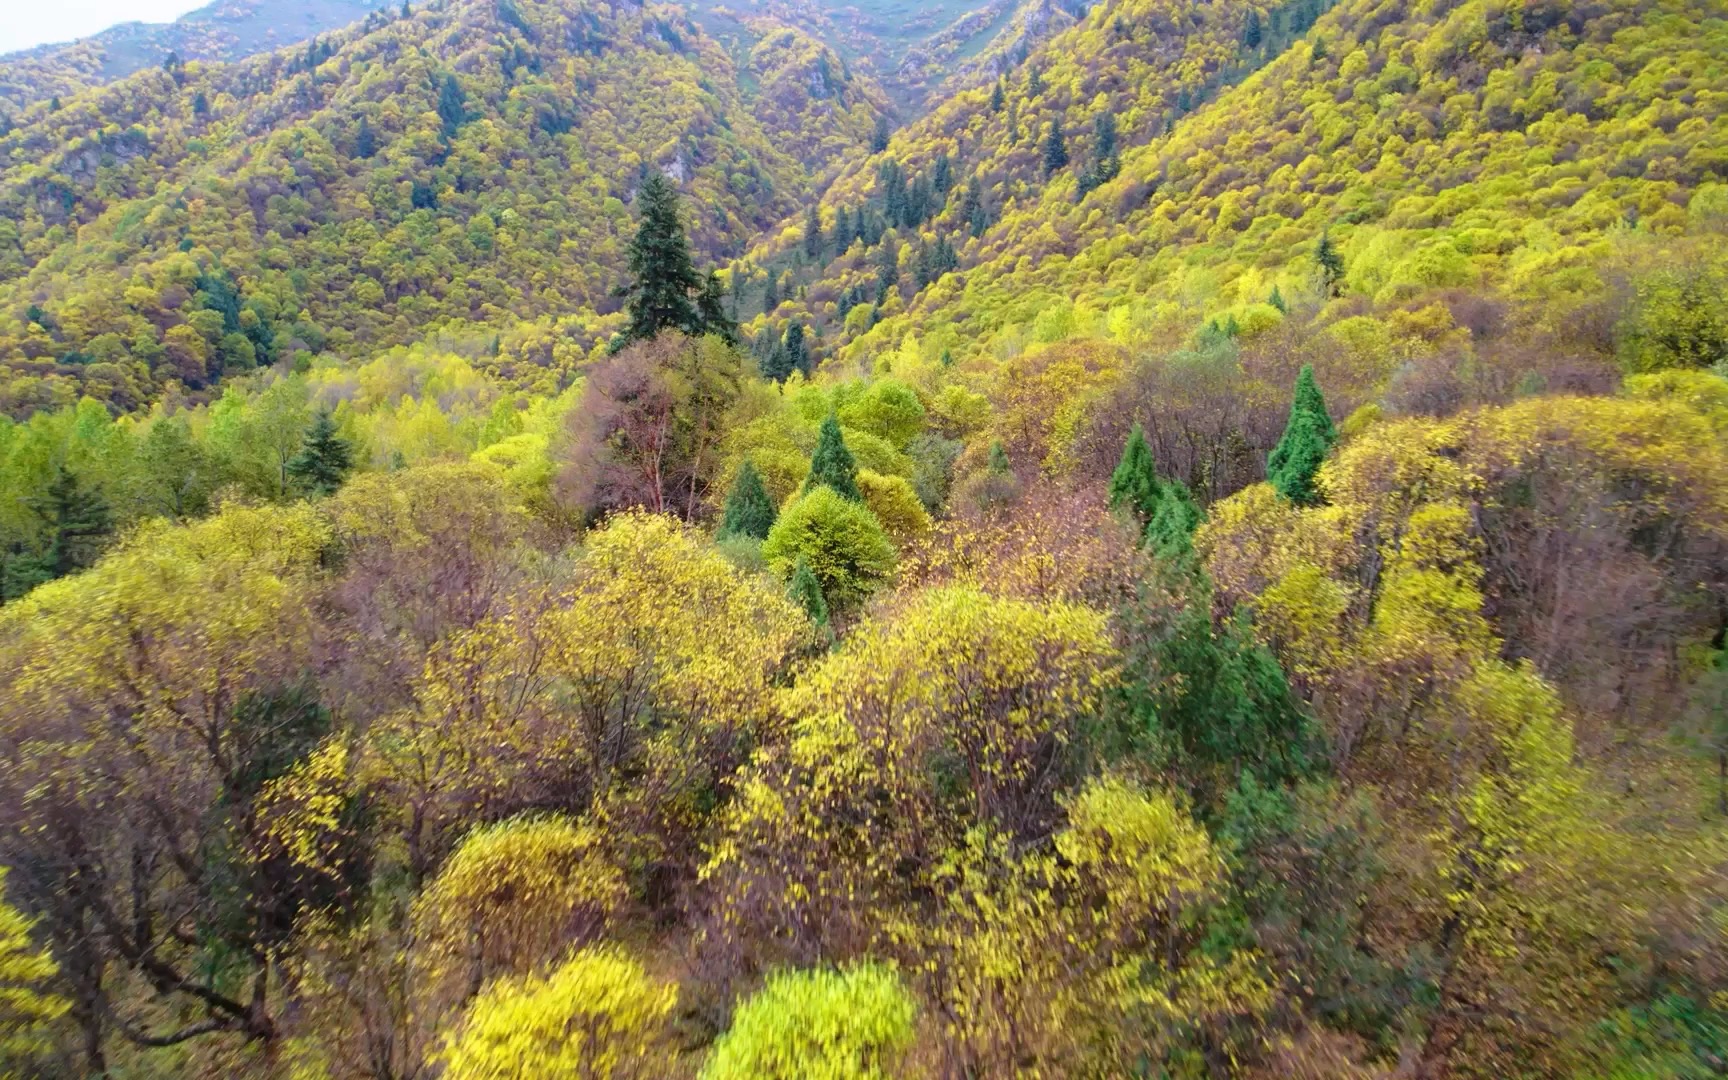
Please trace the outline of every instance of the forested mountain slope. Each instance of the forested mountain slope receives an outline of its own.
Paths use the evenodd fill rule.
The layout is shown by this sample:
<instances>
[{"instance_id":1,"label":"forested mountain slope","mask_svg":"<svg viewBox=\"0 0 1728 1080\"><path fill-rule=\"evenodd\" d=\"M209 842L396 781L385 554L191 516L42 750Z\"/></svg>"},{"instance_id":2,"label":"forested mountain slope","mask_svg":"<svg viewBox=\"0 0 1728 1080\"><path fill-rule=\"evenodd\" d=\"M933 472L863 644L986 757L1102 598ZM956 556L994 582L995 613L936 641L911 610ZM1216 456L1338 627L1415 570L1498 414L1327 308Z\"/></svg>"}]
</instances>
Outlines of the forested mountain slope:
<instances>
[{"instance_id":1,"label":"forested mountain slope","mask_svg":"<svg viewBox=\"0 0 1728 1080\"><path fill-rule=\"evenodd\" d=\"M676 9L587 0L468 0L233 65L176 64L34 109L0 146L0 414L0 1076L200 1080L735 1080L1158 1077L1164 1080L1718 1080L1728 1059L1728 27L1718 0L1106 1L995 82L959 93L889 138L867 64L771 18L710 35Z\"/></svg>"},{"instance_id":2,"label":"forested mountain slope","mask_svg":"<svg viewBox=\"0 0 1728 1080\"><path fill-rule=\"evenodd\" d=\"M789 30L749 62L748 76L677 10L601 0L550 3L467 0L323 38L311 45L237 63L153 69L65 101L57 111L38 105L0 141L0 360L7 372L4 409L19 413L84 391L126 408L149 398L168 377L195 388L223 372L306 351L364 349L409 339L436 321L507 325L562 315L583 326L614 307L630 200L647 169L665 170L691 198L693 243L710 263L807 202L839 156L863 151L884 102L824 48ZM214 295L216 321L198 321Z\"/></svg>"},{"instance_id":3,"label":"forested mountain slope","mask_svg":"<svg viewBox=\"0 0 1728 1080\"><path fill-rule=\"evenodd\" d=\"M182 60L229 61L287 46L354 23L381 9L397 10L388 0L221 0L167 23L126 22L77 41L45 45L0 57L0 116L12 114L31 104L123 77L144 68L160 65L175 56Z\"/></svg>"},{"instance_id":4,"label":"forested mountain slope","mask_svg":"<svg viewBox=\"0 0 1728 1080\"><path fill-rule=\"evenodd\" d=\"M721 38L754 38L762 22L800 27L836 49L846 60L872 75L888 90L905 116L916 117L960 88L992 78L1019 63L1037 43L1069 27L1094 0L861 0L851 3L830 3L823 0L739 0L735 3L691 0L690 6L704 25Z\"/></svg>"},{"instance_id":5,"label":"forested mountain slope","mask_svg":"<svg viewBox=\"0 0 1728 1080\"><path fill-rule=\"evenodd\" d=\"M894 273L881 249L824 250L820 268L800 270L782 284L807 287L807 298L771 320L807 319L848 356L863 357L918 334L925 349L976 352L1017 337L1067 333L1075 302L1087 318L1198 323L1234 308L1314 289L1313 253L1327 231L1346 268L1335 292L1388 303L1435 287L1483 284L1533 298L1561 297L1587 280L1608 236L1630 224L1664 232L1686 223L1690 193L1724 177L1728 124L1722 108L1728 33L1717 6L1688 0L1620 0L1590 4L1466 2L1419 6L1346 0L1243 83L1199 104L1214 91L1171 54L1113 93L1065 71L1098 71L1107 85L1120 64L1097 62L1120 40L1156 23L1157 6L1126 1L1096 8L1084 26L1056 40L1007 89L1000 110L978 91L897 135L887 152L829 190L823 220L846 205L890 217L879 169L890 158L908 175L928 174L946 153L953 177L948 193L890 234ZM1213 64L1253 64L1280 29L1307 22L1311 4L1271 11L1200 4L1173 17L1222 22ZM1121 164L1101 180L1095 125L1114 117ZM754 253L756 266L786 266L785 241Z\"/></svg>"}]
</instances>

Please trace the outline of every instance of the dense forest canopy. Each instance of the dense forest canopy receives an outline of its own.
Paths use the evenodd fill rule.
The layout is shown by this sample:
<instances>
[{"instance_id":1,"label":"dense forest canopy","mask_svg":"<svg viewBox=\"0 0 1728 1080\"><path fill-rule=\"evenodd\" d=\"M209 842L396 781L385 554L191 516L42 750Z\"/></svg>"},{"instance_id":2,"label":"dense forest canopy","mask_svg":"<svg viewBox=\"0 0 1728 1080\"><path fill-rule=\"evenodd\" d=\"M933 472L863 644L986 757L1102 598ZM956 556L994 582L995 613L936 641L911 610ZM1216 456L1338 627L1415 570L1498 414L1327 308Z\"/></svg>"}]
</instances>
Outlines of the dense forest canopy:
<instances>
[{"instance_id":1,"label":"dense forest canopy","mask_svg":"<svg viewBox=\"0 0 1728 1080\"><path fill-rule=\"evenodd\" d=\"M1103 0L1096 4L666 6L611 0L433 0L227 64L180 58L26 106L0 137L0 1077L474 1080L508 1077L1708 1078L1728 1056L1728 15L1706 0Z\"/></svg>"}]
</instances>

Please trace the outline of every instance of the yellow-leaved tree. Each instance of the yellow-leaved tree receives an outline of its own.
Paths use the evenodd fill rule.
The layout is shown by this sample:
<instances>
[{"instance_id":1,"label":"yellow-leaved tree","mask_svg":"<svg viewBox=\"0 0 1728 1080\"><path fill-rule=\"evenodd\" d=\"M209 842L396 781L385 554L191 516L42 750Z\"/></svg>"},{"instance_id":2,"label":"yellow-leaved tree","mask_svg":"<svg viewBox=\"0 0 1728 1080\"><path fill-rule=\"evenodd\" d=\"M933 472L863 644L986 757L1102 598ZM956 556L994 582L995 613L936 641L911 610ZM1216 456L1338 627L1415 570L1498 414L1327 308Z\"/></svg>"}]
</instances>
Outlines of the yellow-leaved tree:
<instances>
[{"instance_id":1,"label":"yellow-leaved tree","mask_svg":"<svg viewBox=\"0 0 1728 1080\"><path fill-rule=\"evenodd\" d=\"M46 585L0 613L0 738L11 750L0 776L0 826L27 857L15 887L26 890L46 932L62 947L69 984L92 996L77 1009L90 1047L109 1029L148 1045L172 1044L210 1032L234 1032L267 1041L278 1033L274 994L299 914L345 889L345 875L287 865L261 813L265 785L317 746L329 728L329 715L304 686L319 635L313 605L315 573L329 540L328 528L311 508L230 508L191 526L148 523L90 571ZM141 1016L100 998L104 970L118 967L190 1012L179 1023L173 1011Z\"/></svg>"},{"instance_id":2,"label":"yellow-leaved tree","mask_svg":"<svg viewBox=\"0 0 1728 1080\"><path fill-rule=\"evenodd\" d=\"M377 724L368 750L369 775L391 793L416 877L427 876L463 819L500 816L528 807L556 807L578 816L592 810L637 846L634 857L672 872L696 857L686 839L706 815L752 744L766 734L775 679L815 637L809 620L769 580L743 575L699 535L669 517L626 512L592 535L565 579L519 595L500 612L442 640L432 649L414 686L414 703Z\"/></svg>"},{"instance_id":3,"label":"yellow-leaved tree","mask_svg":"<svg viewBox=\"0 0 1728 1080\"><path fill-rule=\"evenodd\" d=\"M567 1076L576 1080L652 1080L669 1075L672 1057L664 1026L676 1002L676 990L653 980L638 962L614 948L600 947L580 951L545 976L507 977L487 985L449 1036L441 1056L446 1080L534 1080Z\"/></svg>"},{"instance_id":4,"label":"yellow-leaved tree","mask_svg":"<svg viewBox=\"0 0 1728 1080\"><path fill-rule=\"evenodd\" d=\"M4 899L0 899L0 1076L11 1076L14 1068L27 1064L45 1049L49 1027L69 1010L70 1004L48 986L58 972L58 968L51 956L32 940L33 924L26 916ZM0 891L5 887L6 873L0 868Z\"/></svg>"}]
</instances>

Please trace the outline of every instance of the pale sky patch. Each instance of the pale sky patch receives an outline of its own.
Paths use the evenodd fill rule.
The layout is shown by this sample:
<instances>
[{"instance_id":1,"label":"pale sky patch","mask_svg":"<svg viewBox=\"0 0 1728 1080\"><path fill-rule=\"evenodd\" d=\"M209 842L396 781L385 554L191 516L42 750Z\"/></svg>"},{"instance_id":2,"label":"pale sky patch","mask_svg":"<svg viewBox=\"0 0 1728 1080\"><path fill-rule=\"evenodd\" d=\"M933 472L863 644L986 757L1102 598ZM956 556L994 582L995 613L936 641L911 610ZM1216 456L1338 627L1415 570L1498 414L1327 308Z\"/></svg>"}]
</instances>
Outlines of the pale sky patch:
<instances>
[{"instance_id":1,"label":"pale sky patch","mask_svg":"<svg viewBox=\"0 0 1728 1080\"><path fill-rule=\"evenodd\" d=\"M41 44L63 42L91 35L119 23L132 21L167 22L208 4L210 0L0 0L0 53L11 52Z\"/></svg>"}]
</instances>

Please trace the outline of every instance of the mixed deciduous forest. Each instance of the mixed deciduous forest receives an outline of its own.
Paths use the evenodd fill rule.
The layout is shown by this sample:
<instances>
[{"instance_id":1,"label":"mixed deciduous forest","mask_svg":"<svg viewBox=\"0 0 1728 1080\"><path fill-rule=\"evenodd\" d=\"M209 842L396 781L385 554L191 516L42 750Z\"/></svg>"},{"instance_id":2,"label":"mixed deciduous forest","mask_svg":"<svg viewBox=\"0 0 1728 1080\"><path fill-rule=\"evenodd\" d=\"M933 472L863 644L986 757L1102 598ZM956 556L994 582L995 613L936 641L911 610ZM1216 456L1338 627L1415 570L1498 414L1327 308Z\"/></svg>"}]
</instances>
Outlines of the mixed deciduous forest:
<instances>
[{"instance_id":1,"label":"mixed deciduous forest","mask_svg":"<svg viewBox=\"0 0 1728 1080\"><path fill-rule=\"evenodd\" d=\"M437 0L380 7L354 25L226 61L173 57L120 76L55 83L0 59L0 86L21 88L0 134L0 1076L6 1080L1040 1077L1703 1080L1728 1070L1728 18L1711 0L1102 0L1098 3L641 5L627 0Z\"/></svg>"}]
</instances>

